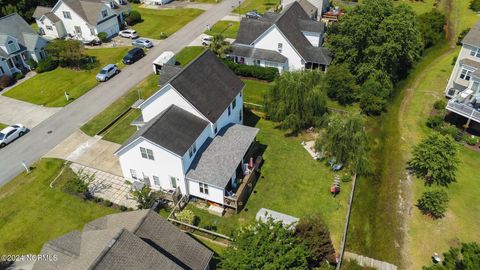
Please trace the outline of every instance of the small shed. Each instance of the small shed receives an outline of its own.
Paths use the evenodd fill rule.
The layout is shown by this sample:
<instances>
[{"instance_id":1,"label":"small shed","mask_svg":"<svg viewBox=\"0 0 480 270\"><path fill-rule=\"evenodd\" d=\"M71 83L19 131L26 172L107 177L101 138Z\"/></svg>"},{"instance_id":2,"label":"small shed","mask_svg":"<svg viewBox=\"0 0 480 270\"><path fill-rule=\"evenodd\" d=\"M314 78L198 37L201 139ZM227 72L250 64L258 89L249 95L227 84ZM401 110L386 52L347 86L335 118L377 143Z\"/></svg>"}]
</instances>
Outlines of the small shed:
<instances>
[{"instance_id":1,"label":"small shed","mask_svg":"<svg viewBox=\"0 0 480 270\"><path fill-rule=\"evenodd\" d=\"M159 72L165 64L175 65L176 61L175 54L171 51L165 51L153 61L153 70L155 74L159 74Z\"/></svg>"},{"instance_id":2,"label":"small shed","mask_svg":"<svg viewBox=\"0 0 480 270\"><path fill-rule=\"evenodd\" d=\"M264 208L262 208L257 212L256 217L256 219L260 221L264 222L268 221L269 218L271 218L276 222L281 221L285 227L290 228L295 228L296 223L299 221L299 218L288 215L268 209Z\"/></svg>"}]
</instances>

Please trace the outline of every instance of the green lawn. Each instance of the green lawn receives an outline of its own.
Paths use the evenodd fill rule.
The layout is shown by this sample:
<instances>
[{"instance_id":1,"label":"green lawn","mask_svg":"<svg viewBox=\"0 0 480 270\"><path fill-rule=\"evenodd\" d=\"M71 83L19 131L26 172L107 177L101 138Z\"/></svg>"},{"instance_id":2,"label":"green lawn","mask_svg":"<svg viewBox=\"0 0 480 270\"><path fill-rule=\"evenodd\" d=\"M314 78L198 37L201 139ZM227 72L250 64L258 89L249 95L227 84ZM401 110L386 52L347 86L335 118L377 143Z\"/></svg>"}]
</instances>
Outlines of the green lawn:
<instances>
[{"instance_id":1,"label":"green lawn","mask_svg":"<svg viewBox=\"0 0 480 270\"><path fill-rule=\"evenodd\" d=\"M202 53L206 49L202 46L191 46L187 47L184 47L180 52L176 54L176 60L181 66L185 66Z\"/></svg>"},{"instance_id":2,"label":"green lawn","mask_svg":"<svg viewBox=\"0 0 480 270\"><path fill-rule=\"evenodd\" d=\"M29 175L22 173L0 189L0 254L37 254L45 242L73 230L82 228L84 224L102 216L116 212L111 208L107 208L99 205L62 192L59 187L50 188L49 184L59 172L64 161L55 159L41 159ZM58 180L60 185L65 179L73 177L73 172L67 168Z\"/></svg>"},{"instance_id":3,"label":"green lawn","mask_svg":"<svg viewBox=\"0 0 480 270\"><path fill-rule=\"evenodd\" d=\"M245 0L245 1L241 3L240 7L235 8L233 12L238 14L239 13L244 14L252 10L257 10L258 12L263 14L266 11L270 10L274 10L276 6L280 4L280 0Z\"/></svg>"},{"instance_id":4,"label":"green lawn","mask_svg":"<svg viewBox=\"0 0 480 270\"><path fill-rule=\"evenodd\" d=\"M115 143L122 144L132 135L136 132L136 127L131 125L131 122L141 115L141 110L132 110L126 115L121 119L114 124L114 126L102 134L104 140L110 141Z\"/></svg>"},{"instance_id":5,"label":"green lawn","mask_svg":"<svg viewBox=\"0 0 480 270\"><path fill-rule=\"evenodd\" d=\"M267 93L269 88L271 84L267 82L257 80L247 79L245 79L241 80L245 83L244 94L244 102L252 103L262 105L264 105L264 98Z\"/></svg>"},{"instance_id":6,"label":"green lawn","mask_svg":"<svg viewBox=\"0 0 480 270\"><path fill-rule=\"evenodd\" d=\"M162 32L169 36L171 35L198 16L204 11L204 10L187 8L169 9L161 10L141 8L136 4L132 9L139 11L141 14L143 21L131 27L136 30L140 36L155 39L159 39Z\"/></svg>"},{"instance_id":7,"label":"green lawn","mask_svg":"<svg viewBox=\"0 0 480 270\"><path fill-rule=\"evenodd\" d=\"M3 129L9 125L1 123L0 124L0 130Z\"/></svg>"},{"instance_id":8,"label":"green lawn","mask_svg":"<svg viewBox=\"0 0 480 270\"><path fill-rule=\"evenodd\" d=\"M86 50L86 54L96 57L99 62L98 68L87 70L78 71L60 67L52 71L42 73L26 81L10 90L3 95L35 104L42 105L49 107L60 107L68 104L63 93L68 92L71 98L70 102L74 99L78 98L90 90L98 84L95 77L99 70L107 64L112 63L116 64L122 67L121 59L130 48L125 46L122 48L94 49Z\"/></svg>"},{"instance_id":9,"label":"green lawn","mask_svg":"<svg viewBox=\"0 0 480 270\"><path fill-rule=\"evenodd\" d=\"M39 28L37 24L36 23L32 23L31 26L32 29L36 32L38 32Z\"/></svg>"},{"instance_id":10,"label":"green lawn","mask_svg":"<svg viewBox=\"0 0 480 270\"><path fill-rule=\"evenodd\" d=\"M219 3L222 1L220 0L191 0L191 2L198 3L214 4Z\"/></svg>"},{"instance_id":11,"label":"green lawn","mask_svg":"<svg viewBox=\"0 0 480 270\"><path fill-rule=\"evenodd\" d=\"M237 35L237 33L239 29L240 23L235 21L219 21L214 25L212 26L210 31L207 31L204 33L212 36L217 34L221 34L226 38L230 38L235 39Z\"/></svg>"},{"instance_id":12,"label":"green lawn","mask_svg":"<svg viewBox=\"0 0 480 270\"><path fill-rule=\"evenodd\" d=\"M246 124L258 122L254 125L260 129L257 139L266 148L263 156L265 160L262 170L261 178L257 182L254 192L250 195L244 210L237 215L220 217L209 214L206 210L202 210L191 204L187 207L193 210L199 218L201 227L210 226L217 226L217 232L229 235L233 231L248 222L253 221L258 210L263 207L301 218L316 213L320 214L330 230L336 248L339 248L346 210L346 205L351 187L351 183L342 183L342 192L334 199L328 191L334 179L334 173L321 162L313 160L300 143L306 138L298 137L286 137L285 132L276 128L277 123L258 118L251 113L245 112L245 118Z\"/></svg>"},{"instance_id":13,"label":"green lawn","mask_svg":"<svg viewBox=\"0 0 480 270\"><path fill-rule=\"evenodd\" d=\"M149 97L160 88L158 86L158 81L159 77L155 74L151 74L145 79L140 83L118 99L103 111L81 127L81 130L89 136L93 136L97 134L101 129L105 127L113 121L118 116L130 108L138 99L140 92L140 97L144 100Z\"/></svg>"}]
</instances>

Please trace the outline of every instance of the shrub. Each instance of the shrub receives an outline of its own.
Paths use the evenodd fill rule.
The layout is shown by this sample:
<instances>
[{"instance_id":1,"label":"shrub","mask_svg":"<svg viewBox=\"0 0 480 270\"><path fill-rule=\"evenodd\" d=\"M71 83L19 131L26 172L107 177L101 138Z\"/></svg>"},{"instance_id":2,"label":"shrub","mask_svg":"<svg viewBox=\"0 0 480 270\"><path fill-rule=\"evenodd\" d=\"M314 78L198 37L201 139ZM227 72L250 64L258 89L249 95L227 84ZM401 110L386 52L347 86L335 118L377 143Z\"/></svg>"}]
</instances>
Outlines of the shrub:
<instances>
[{"instance_id":1,"label":"shrub","mask_svg":"<svg viewBox=\"0 0 480 270\"><path fill-rule=\"evenodd\" d=\"M236 74L240 76L247 77L251 77L256 78L261 80L265 80L270 82L274 80L279 74L278 70L277 68L269 67L251 66L242 64L233 63L235 62L228 60L224 60L224 63Z\"/></svg>"},{"instance_id":2,"label":"shrub","mask_svg":"<svg viewBox=\"0 0 480 270\"><path fill-rule=\"evenodd\" d=\"M112 202L108 200L104 200L103 203L103 205L107 207L111 207L113 204Z\"/></svg>"},{"instance_id":3,"label":"shrub","mask_svg":"<svg viewBox=\"0 0 480 270\"><path fill-rule=\"evenodd\" d=\"M469 145L476 145L478 142L478 138L472 135L473 136L467 136L464 138L465 142Z\"/></svg>"},{"instance_id":4,"label":"shrub","mask_svg":"<svg viewBox=\"0 0 480 270\"><path fill-rule=\"evenodd\" d=\"M435 115L436 116L431 116L427 119L426 124L429 128L436 129L443 124L443 117Z\"/></svg>"},{"instance_id":5,"label":"shrub","mask_svg":"<svg viewBox=\"0 0 480 270\"><path fill-rule=\"evenodd\" d=\"M27 62L27 63L30 68L30 69L35 70L37 68L38 64L33 58L30 58Z\"/></svg>"},{"instance_id":6,"label":"shrub","mask_svg":"<svg viewBox=\"0 0 480 270\"><path fill-rule=\"evenodd\" d=\"M97 197L95 197L94 200L94 202L99 203L103 202L103 198Z\"/></svg>"},{"instance_id":7,"label":"shrub","mask_svg":"<svg viewBox=\"0 0 480 270\"><path fill-rule=\"evenodd\" d=\"M130 0L129 2L131 3L140 4L141 2L141 0Z\"/></svg>"},{"instance_id":8,"label":"shrub","mask_svg":"<svg viewBox=\"0 0 480 270\"><path fill-rule=\"evenodd\" d=\"M155 199L151 190L147 185L146 185L140 189L136 189L132 191L132 194L138 204L138 208L141 209L149 209L153 204L155 200Z\"/></svg>"},{"instance_id":9,"label":"shrub","mask_svg":"<svg viewBox=\"0 0 480 270\"><path fill-rule=\"evenodd\" d=\"M41 59L38 63L38 67L36 68L36 72L38 73L41 73L49 71L54 70L58 65L57 61L53 60L51 57L46 57L48 58Z\"/></svg>"},{"instance_id":10,"label":"shrub","mask_svg":"<svg viewBox=\"0 0 480 270\"><path fill-rule=\"evenodd\" d=\"M120 210L124 212L128 210L129 209L125 206L121 205L119 208Z\"/></svg>"},{"instance_id":11,"label":"shrub","mask_svg":"<svg viewBox=\"0 0 480 270\"><path fill-rule=\"evenodd\" d=\"M187 209L188 210L184 210L177 214L176 213L176 218L180 221L189 224L193 224L195 220L195 216L193 212L192 211Z\"/></svg>"},{"instance_id":12,"label":"shrub","mask_svg":"<svg viewBox=\"0 0 480 270\"><path fill-rule=\"evenodd\" d=\"M437 129L442 135L447 135L454 139L458 137L460 133L461 135L462 133L462 131L460 130L455 126L451 124L446 123L442 123Z\"/></svg>"},{"instance_id":13,"label":"shrub","mask_svg":"<svg viewBox=\"0 0 480 270\"><path fill-rule=\"evenodd\" d=\"M430 191L427 191L423 193L421 197L418 201L417 206L422 212L424 214L430 215L435 218L439 218L443 217L447 209L449 199L447 193L443 190L434 190Z\"/></svg>"},{"instance_id":14,"label":"shrub","mask_svg":"<svg viewBox=\"0 0 480 270\"><path fill-rule=\"evenodd\" d=\"M162 32L161 31L160 38L160 39L164 39L168 38L168 35L166 33Z\"/></svg>"},{"instance_id":15,"label":"shrub","mask_svg":"<svg viewBox=\"0 0 480 270\"><path fill-rule=\"evenodd\" d=\"M10 86L14 84L15 81L13 77L8 75L2 75L0 78L0 89L3 89Z\"/></svg>"},{"instance_id":16,"label":"shrub","mask_svg":"<svg viewBox=\"0 0 480 270\"><path fill-rule=\"evenodd\" d=\"M87 173L82 169L76 173L74 178L68 180L63 187L62 190L69 193L74 193L81 194L86 198L90 198L91 196L90 192L88 188L91 183L95 180L95 174L89 174Z\"/></svg>"},{"instance_id":17,"label":"shrub","mask_svg":"<svg viewBox=\"0 0 480 270\"><path fill-rule=\"evenodd\" d=\"M444 110L446 106L446 101L442 99L443 100L437 100L434 104L434 108L437 110Z\"/></svg>"},{"instance_id":18,"label":"shrub","mask_svg":"<svg viewBox=\"0 0 480 270\"><path fill-rule=\"evenodd\" d=\"M15 73L14 76L15 80L20 80L26 77L25 76L22 72L18 72L20 73Z\"/></svg>"},{"instance_id":19,"label":"shrub","mask_svg":"<svg viewBox=\"0 0 480 270\"><path fill-rule=\"evenodd\" d=\"M109 41L108 40L108 34L105 32L102 32L98 33L97 37L103 42Z\"/></svg>"},{"instance_id":20,"label":"shrub","mask_svg":"<svg viewBox=\"0 0 480 270\"><path fill-rule=\"evenodd\" d=\"M459 35L457 41L457 43L456 44L460 46L461 44L462 46L462 42L463 38L467 35L470 30L470 28L467 28L463 30L462 31Z\"/></svg>"},{"instance_id":21,"label":"shrub","mask_svg":"<svg viewBox=\"0 0 480 270\"><path fill-rule=\"evenodd\" d=\"M476 12L480 12L480 0L472 0L470 3L470 9L471 9Z\"/></svg>"},{"instance_id":22,"label":"shrub","mask_svg":"<svg viewBox=\"0 0 480 270\"><path fill-rule=\"evenodd\" d=\"M348 182L352 181L352 175L348 174L350 173L346 173L341 176L341 181L344 182Z\"/></svg>"},{"instance_id":23,"label":"shrub","mask_svg":"<svg viewBox=\"0 0 480 270\"><path fill-rule=\"evenodd\" d=\"M142 21L141 15L138 11L134 10L133 9L125 19L125 22L130 26L134 25Z\"/></svg>"}]
</instances>

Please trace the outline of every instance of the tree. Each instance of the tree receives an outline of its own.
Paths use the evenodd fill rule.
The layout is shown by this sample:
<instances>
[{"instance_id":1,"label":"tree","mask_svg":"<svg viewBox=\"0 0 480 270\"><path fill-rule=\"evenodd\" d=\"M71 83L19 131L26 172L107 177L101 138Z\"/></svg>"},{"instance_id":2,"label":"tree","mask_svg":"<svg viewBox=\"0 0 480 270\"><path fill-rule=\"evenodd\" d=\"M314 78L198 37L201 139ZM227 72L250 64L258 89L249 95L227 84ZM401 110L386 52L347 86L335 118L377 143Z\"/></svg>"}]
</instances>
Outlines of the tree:
<instances>
[{"instance_id":1,"label":"tree","mask_svg":"<svg viewBox=\"0 0 480 270\"><path fill-rule=\"evenodd\" d=\"M425 214L432 216L434 218L439 218L443 217L447 209L448 204L449 200L447 192L443 190L432 190L430 191L425 191L420 198L417 203L417 207Z\"/></svg>"},{"instance_id":2,"label":"tree","mask_svg":"<svg viewBox=\"0 0 480 270\"><path fill-rule=\"evenodd\" d=\"M470 9L471 9L476 12L480 12L480 0L472 0L470 3L470 7L469 5Z\"/></svg>"},{"instance_id":3,"label":"tree","mask_svg":"<svg viewBox=\"0 0 480 270\"><path fill-rule=\"evenodd\" d=\"M442 135L437 132L434 132L413 148L413 157L409 163L415 174L425 180L428 185L434 182L438 185L447 186L451 183L456 181L455 178L458 164L457 149L455 143L451 137Z\"/></svg>"},{"instance_id":4,"label":"tree","mask_svg":"<svg viewBox=\"0 0 480 270\"><path fill-rule=\"evenodd\" d=\"M266 101L266 110L270 118L275 121L282 121L282 127L291 129L295 132L308 125L315 125L327 111L326 100L327 98L325 92L321 87L322 75L316 71L304 71L300 72L286 72L276 78L274 85L267 94Z\"/></svg>"},{"instance_id":5,"label":"tree","mask_svg":"<svg viewBox=\"0 0 480 270\"><path fill-rule=\"evenodd\" d=\"M418 16L419 24L419 28L422 35L425 48L430 47L438 43L444 36L444 27L446 23L446 19L445 15L440 12L436 9L433 9L429 12L424 13Z\"/></svg>"},{"instance_id":6,"label":"tree","mask_svg":"<svg viewBox=\"0 0 480 270\"><path fill-rule=\"evenodd\" d=\"M349 104L355 101L357 97L358 88L355 77L351 74L346 64L342 64L338 65L333 65L328 68L327 75L325 79L326 83L326 87L327 93L330 98L338 100L341 105Z\"/></svg>"},{"instance_id":7,"label":"tree","mask_svg":"<svg viewBox=\"0 0 480 270\"><path fill-rule=\"evenodd\" d=\"M360 107L365 114L370 115L377 115L384 111L386 107L388 99L393 91L393 86L391 82L388 77L388 75L381 71L376 71L369 76L366 82L365 81L361 87L360 102Z\"/></svg>"},{"instance_id":8,"label":"tree","mask_svg":"<svg viewBox=\"0 0 480 270\"><path fill-rule=\"evenodd\" d=\"M222 257L219 266L220 269L236 269L240 270L255 269L307 269L308 266L307 259L310 255L307 248L295 234L295 231L284 227L281 222L275 222L271 219L265 223L257 221L251 225L243 228L235 233L232 243L225 251Z\"/></svg>"},{"instance_id":9,"label":"tree","mask_svg":"<svg viewBox=\"0 0 480 270\"><path fill-rule=\"evenodd\" d=\"M420 57L423 47L422 39L418 26L416 14L411 8L403 4L395 5L389 0L366 0L363 5L358 5L345 15L336 27L329 32L328 46L335 55L335 62L340 63L345 63L356 77L358 83L362 84L374 70L385 70L391 81L396 82L407 75L407 71Z\"/></svg>"},{"instance_id":10,"label":"tree","mask_svg":"<svg viewBox=\"0 0 480 270\"><path fill-rule=\"evenodd\" d=\"M57 39L50 42L45 46L44 50L53 60L57 62L62 66L74 66L78 68L80 67L82 61L87 57L84 51L84 46L81 41L73 40L63 40Z\"/></svg>"},{"instance_id":11,"label":"tree","mask_svg":"<svg viewBox=\"0 0 480 270\"><path fill-rule=\"evenodd\" d=\"M225 40L224 36L220 34L217 34L213 36L208 48L213 52L220 58L225 58L225 54L229 52L231 47L230 43L226 41Z\"/></svg>"},{"instance_id":12,"label":"tree","mask_svg":"<svg viewBox=\"0 0 480 270\"><path fill-rule=\"evenodd\" d=\"M90 190L94 188L90 186L95 180L96 177L95 173L90 174L84 171L83 167L82 169L81 169L77 172L73 178L68 180L62 188L65 192L72 193L78 193L82 195L86 198L90 198L94 192Z\"/></svg>"},{"instance_id":13,"label":"tree","mask_svg":"<svg viewBox=\"0 0 480 270\"><path fill-rule=\"evenodd\" d=\"M37 6L49 6L51 7L57 3L57 0L0 0L0 17L16 12L21 16L28 22L34 22L33 15L34 11Z\"/></svg>"},{"instance_id":14,"label":"tree","mask_svg":"<svg viewBox=\"0 0 480 270\"><path fill-rule=\"evenodd\" d=\"M296 226L296 234L306 246L310 250L311 255L308 259L308 261L310 268L319 267L326 261L331 264L336 262L335 254L335 250L332 243L328 229L325 225L319 215L314 215L306 218L300 219L299 223Z\"/></svg>"},{"instance_id":15,"label":"tree","mask_svg":"<svg viewBox=\"0 0 480 270\"><path fill-rule=\"evenodd\" d=\"M330 116L326 129L325 136L319 137L315 145L317 152L327 151L328 155L335 158L337 162L339 162L350 165L352 173L367 174L370 170L370 166L368 158L369 147L368 146L368 138L365 129L365 118L360 115L346 115L334 114Z\"/></svg>"},{"instance_id":16,"label":"tree","mask_svg":"<svg viewBox=\"0 0 480 270\"><path fill-rule=\"evenodd\" d=\"M179 213L175 215L177 219L178 220L185 223L189 224L193 224L196 218L194 214L191 210L186 209L184 210L183 210Z\"/></svg>"},{"instance_id":17,"label":"tree","mask_svg":"<svg viewBox=\"0 0 480 270\"><path fill-rule=\"evenodd\" d=\"M142 21L141 15L140 12L136 11L137 10L132 10L125 19L125 22L130 26L134 25Z\"/></svg>"},{"instance_id":18,"label":"tree","mask_svg":"<svg viewBox=\"0 0 480 270\"><path fill-rule=\"evenodd\" d=\"M460 248L454 247L450 247L449 251L443 254L443 260L441 264L436 264L428 266L424 266L422 270L455 270L459 269L464 270L475 270L480 269L480 245L474 241L470 243L462 243Z\"/></svg>"},{"instance_id":19,"label":"tree","mask_svg":"<svg viewBox=\"0 0 480 270\"><path fill-rule=\"evenodd\" d=\"M141 209L148 209L153 205L155 198L149 186L145 185L140 189L134 189L132 192L132 196L134 197L138 204L138 208Z\"/></svg>"}]
</instances>

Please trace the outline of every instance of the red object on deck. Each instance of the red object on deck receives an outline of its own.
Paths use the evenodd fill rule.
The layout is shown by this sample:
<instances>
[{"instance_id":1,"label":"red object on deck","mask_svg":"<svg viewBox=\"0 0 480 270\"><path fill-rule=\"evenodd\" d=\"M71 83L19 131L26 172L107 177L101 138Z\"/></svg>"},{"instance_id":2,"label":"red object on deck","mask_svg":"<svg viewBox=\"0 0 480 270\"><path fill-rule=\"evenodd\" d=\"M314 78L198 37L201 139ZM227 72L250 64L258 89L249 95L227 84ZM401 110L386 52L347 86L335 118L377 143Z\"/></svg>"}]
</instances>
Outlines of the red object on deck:
<instances>
[{"instance_id":1,"label":"red object on deck","mask_svg":"<svg viewBox=\"0 0 480 270\"><path fill-rule=\"evenodd\" d=\"M249 161L248 168L251 169L254 167L253 157L251 157Z\"/></svg>"},{"instance_id":2,"label":"red object on deck","mask_svg":"<svg viewBox=\"0 0 480 270\"><path fill-rule=\"evenodd\" d=\"M330 190L332 194L333 193L336 193L336 187L335 186L331 186Z\"/></svg>"}]
</instances>

